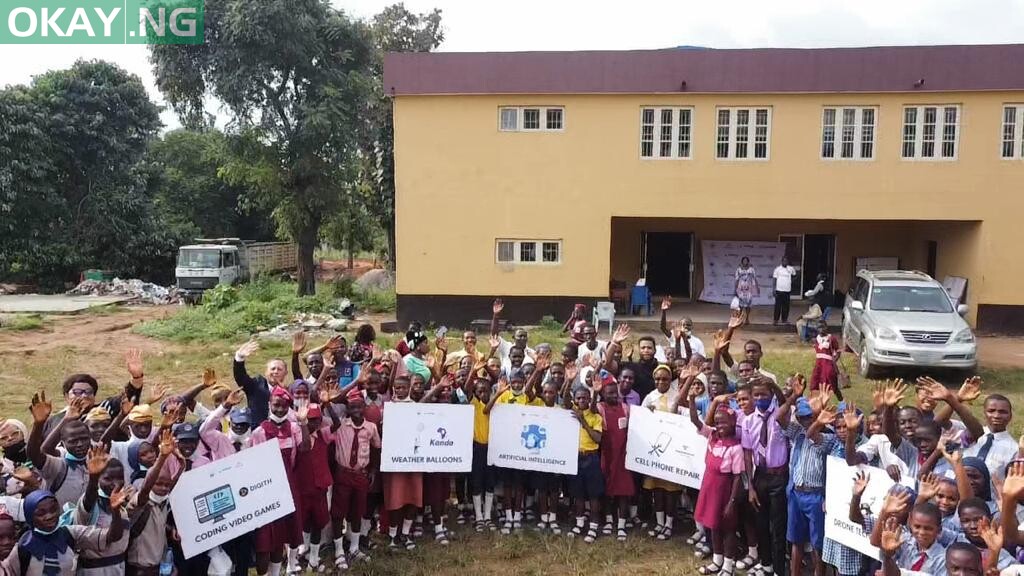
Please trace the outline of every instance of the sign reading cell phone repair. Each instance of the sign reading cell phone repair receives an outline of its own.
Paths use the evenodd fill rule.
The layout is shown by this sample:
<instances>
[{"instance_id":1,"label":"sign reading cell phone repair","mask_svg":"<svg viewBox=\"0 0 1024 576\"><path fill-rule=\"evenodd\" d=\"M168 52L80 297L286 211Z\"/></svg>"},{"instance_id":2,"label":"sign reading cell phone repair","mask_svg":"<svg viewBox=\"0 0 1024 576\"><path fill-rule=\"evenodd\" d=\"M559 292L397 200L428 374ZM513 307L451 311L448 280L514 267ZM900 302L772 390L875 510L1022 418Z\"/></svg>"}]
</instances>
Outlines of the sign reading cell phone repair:
<instances>
[{"instance_id":1,"label":"sign reading cell phone repair","mask_svg":"<svg viewBox=\"0 0 1024 576\"><path fill-rule=\"evenodd\" d=\"M266 442L182 474L170 496L170 503L181 539L184 556L190 558L289 514L295 510L278 442Z\"/></svg>"}]
</instances>

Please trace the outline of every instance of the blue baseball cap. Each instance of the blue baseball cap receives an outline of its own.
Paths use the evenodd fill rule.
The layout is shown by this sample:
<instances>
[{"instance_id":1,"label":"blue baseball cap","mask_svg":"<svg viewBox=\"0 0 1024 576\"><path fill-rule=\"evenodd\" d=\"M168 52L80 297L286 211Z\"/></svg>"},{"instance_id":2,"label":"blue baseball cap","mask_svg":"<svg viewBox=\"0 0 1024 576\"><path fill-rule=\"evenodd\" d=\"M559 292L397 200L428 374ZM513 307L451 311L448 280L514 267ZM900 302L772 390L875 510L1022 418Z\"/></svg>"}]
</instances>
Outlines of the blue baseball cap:
<instances>
[{"instance_id":1,"label":"blue baseball cap","mask_svg":"<svg viewBox=\"0 0 1024 576\"><path fill-rule=\"evenodd\" d=\"M231 424L244 424L251 425L251 413L249 409L245 407L234 407L229 414L229 420Z\"/></svg>"},{"instance_id":2,"label":"blue baseball cap","mask_svg":"<svg viewBox=\"0 0 1024 576\"><path fill-rule=\"evenodd\" d=\"M198 429L193 423L177 423L172 428L173 437L179 440L198 440L200 436Z\"/></svg>"},{"instance_id":3,"label":"blue baseball cap","mask_svg":"<svg viewBox=\"0 0 1024 576\"><path fill-rule=\"evenodd\" d=\"M796 403L796 417L806 417L813 416L813 411L807 399L801 396Z\"/></svg>"}]
</instances>

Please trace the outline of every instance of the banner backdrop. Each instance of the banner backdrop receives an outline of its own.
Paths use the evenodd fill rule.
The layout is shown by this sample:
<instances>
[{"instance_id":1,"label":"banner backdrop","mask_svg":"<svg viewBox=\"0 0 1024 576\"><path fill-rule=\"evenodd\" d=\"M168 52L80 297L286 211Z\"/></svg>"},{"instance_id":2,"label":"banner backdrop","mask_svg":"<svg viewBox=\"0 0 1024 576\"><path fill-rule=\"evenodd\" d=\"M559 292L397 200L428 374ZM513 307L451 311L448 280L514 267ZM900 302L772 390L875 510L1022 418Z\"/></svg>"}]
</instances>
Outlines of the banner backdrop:
<instances>
[{"instance_id":1,"label":"banner backdrop","mask_svg":"<svg viewBox=\"0 0 1024 576\"><path fill-rule=\"evenodd\" d=\"M472 468L472 453L474 408L469 405L403 403L389 402L384 405L385 426L382 441L381 468L382 472L469 472Z\"/></svg>"},{"instance_id":2,"label":"banner backdrop","mask_svg":"<svg viewBox=\"0 0 1024 576\"><path fill-rule=\"evenodd\" d=\"M626 469L693 488L700 488L705 466L706 438L701 436L690 421L688 415L681 415L664 412L655 412L639 407L633 407L630 411L626 458Z\"/></svg>"},{"instance_id":3,"label":"banner backdrop","mask_svg":"<svg viewBox=\"0 0 1024 576\"><path fill-rule=\"evenodd\" d=\"M295 509L278 441L266 442L182 474L170 496L170 504L181 540L184 556L190 558L289 514Z\"/></svg>"},{"instance_id":4,"label":"banner backdrop","mask_svg":"<svg viewBox=\"0 0 1024 576\"><path fill-rule=\"evenodd\" d=\"M864 532L860 525L855 524L849 520L849 508L852 497L854 478L859 470L865 471L870 479L861 500L862 510L869 509L871 514L878 516L885 497L894 483L885 470L867 466L851 467L841 458L828 456L826 466L826 489L825 500L826 508L825 537L858 551L875 559L880 559L879 550L869 543L869 534Z\"/></svg>"},{"instance_id":5,"label":"banner backdrop","mask_svg":"<svg viewBox=\"0 0 1024 576\"><path fill-rule=\"evenodd\" d=\"M739 241L725 241L703 240L701 245L703 268L703 287L699 300L729 305L735 293L735 273L745 255L756 270L760 295L753 299L753 305L769 305L774 303L774 294L772 288L772 272L780 263L785 251L785 244L777 242Z\"/></svg>"},{"instance_id":6,"label":"banner backdrop","mask_svg":"<svg viewBox=\"0 0 1024 576\"><path fill-rule=\"evenodd\" d=\"M567 409L503 404L497 404L491 410L489 425L488 464L500 467L572 475L577 474L580 425Z\"/></svg>"}]
</instances>

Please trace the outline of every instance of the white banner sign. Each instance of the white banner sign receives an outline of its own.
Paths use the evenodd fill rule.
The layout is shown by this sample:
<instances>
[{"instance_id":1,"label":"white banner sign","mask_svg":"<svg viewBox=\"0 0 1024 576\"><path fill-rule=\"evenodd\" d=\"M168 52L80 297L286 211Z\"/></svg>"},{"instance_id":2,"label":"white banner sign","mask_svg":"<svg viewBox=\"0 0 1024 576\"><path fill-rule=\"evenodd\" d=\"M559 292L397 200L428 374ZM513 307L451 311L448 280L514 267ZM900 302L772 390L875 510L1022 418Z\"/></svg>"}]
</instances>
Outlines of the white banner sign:
<instances>
[{"instance_id":1,"label":"white banner sign","mask_svg":"<svg viewBox=\"0 0 1024 576\"><path fill-rule=\"evenodd\" d=\"M708 441L695 429L688 416L663 412L655 412L639 407L632 407L630 411L626 456L626 469L693 488L700 488L705 467L705 456Z\"/></svg>"},{"instance_id":2,"label":"white banner sign","mask_svg":"<svg viewBox=\"0 0 1024 576\"><path fill-rule=\"evenodd\" d=\"M295 508L278 441L271 441L243 450L236 454L189 471L182 474L170 496L170 504L181 540L184 556L190 558L294 512Z\"/></svg>"},{"instance_id":3,"label":"white banner sign","mask_svg":"<svg viewBox=\"0 0 1024 576\"><path fill-rule=\"evenodd\" d=\"M500 467L572 475L577 474L580 426L567 409L505 404L496 404L490 414L489 429L488 464Z\"/></svg>"},{"instance_id":4,"label":"white banner sign","mask_svg":"<svg viewBox=\"0 0 1024 576\"><path fill-rule=\"evenodd\" d=\"M771 305L774 301L772 274L775 267L779 265L785 252L785 244L777 242L739 241L721 241L703 240L701 245L703 268L703 288L699 300L729 305L735 294L736 271L743 257L749 258L751 266L755 268L760 294L753 299L753 305Z\"/></svg>"},{"instance_id":5,"label":"white banner sign","mask_svg":"<svg viewBox=\"0 0 1024 576\"><path fill-rule=\"evenodd\" d=\"M468 405L405 403L387 402L384 407L384 429L382 441L381 468L382 472L469 472L472 468L474 408Z\"/></svg>"},{"instance_id":6,"label":"white banner sign","mask_svg":"<svg viewBox=\"0 0 1024 576\"><path fill-rule=\"evenodd\" d=\"M849 467L843 459L831 455L827 458L825 506L826 510L825 537L876 559L880 558L878 549L869 543L870 534L864 532L861 526L850 521L849 517L850 501L852 497L854 478L858 471L862 470L868 475L869 481L861 500L862 510L866 508L877 518L885 498L894 483L883 469L868 466Z\"/></svg>"}]
</instances>

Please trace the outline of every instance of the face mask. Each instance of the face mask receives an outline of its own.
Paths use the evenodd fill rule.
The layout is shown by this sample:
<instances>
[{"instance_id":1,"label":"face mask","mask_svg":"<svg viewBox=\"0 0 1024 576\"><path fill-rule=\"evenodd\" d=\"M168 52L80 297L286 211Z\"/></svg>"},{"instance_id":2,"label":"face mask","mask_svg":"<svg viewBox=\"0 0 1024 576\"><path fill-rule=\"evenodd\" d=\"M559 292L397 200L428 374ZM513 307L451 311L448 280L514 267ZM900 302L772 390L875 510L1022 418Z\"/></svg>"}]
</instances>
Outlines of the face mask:
<instances>
[{"instance_id":1,"label":"face mask","mask_svg":"<svg viewBox=\"0 0 1024 576\"><path fill-rule=\"evenodd\" d=\"M151 492L149 496L149 500L157 504L161 504L166 501L169 497L169 495L159 495L153 492Z\"/></svg>"},{"instance_id":2,"label":"face mask","mask_svg":"<svg viewBox=\"0 0 1024 576\"><path fill-rule=\"evenodd\" d=\"M80 458L76 456L69 452L66 452L64 456L67 461L75 463L81 463L85 462L85 458Z\"/></svg>"},{"instance_id":3,"label":"face mask","mask_svg":"<svg viewBox=\"0 0 1024 576\"><path fill-rule=\"evenodd\" d=\"M287 415L283 416L278 416L272 413L269 414L269 419L273 422L277 424L281 424L285 422L287 419Z\"/></svg>"},{"instance_id":4,"label":"face mask","mask_svg":"<svg viewBox=\"0 0 1024 576\"><path fill-rule=\"evenodd\" d=\"M49 531L45 531L39 528L35 527L34 526L33 531L39 534L44 535L51 535L54 533L60 528L60 524L58 524L54 529Z\"/></svg>"},{"instance_id":5,"label":"face mask","mask_svg":"<svg viewBox=\"0 0 1024 576\"><path fill-rule=\"evenodd\" d=\"M109 501L110 496L104 489L100 487L97 491L98 495L101 499L108 499Z\"/></svg>"},{"instance_id":6,"label":"face mask","mask_svg":"<svg viewBox=\"0 0 1024 576\"><path fill-rule=\"evenodd\" d=\"M754 403L757 410L764 412L771 408L771 397L766 399L757 399Z\"/></svg>"},{"instance_id":7,"label":"face mask","mask_svg":"<svg viewBox=\"0 0 1024 576\"><path fill-rule=\"evenodd\" d=\"M240 435L231 430L228 434L229 440L233 443L247 443L251 435L251 431L247 431L246 433Z\"/></svg>"},{"instance_id":8,"label":"face mask","mask_svg":"<svg viewBox=\"0 0 1024 576\"><path fill-rule=\"evenodd\" d=\"M522 395L524 393L524 389L521 389L517 391L514 389L509 388L511 392L514 397L518 397Z\"/></svg>"}]
</instances>

